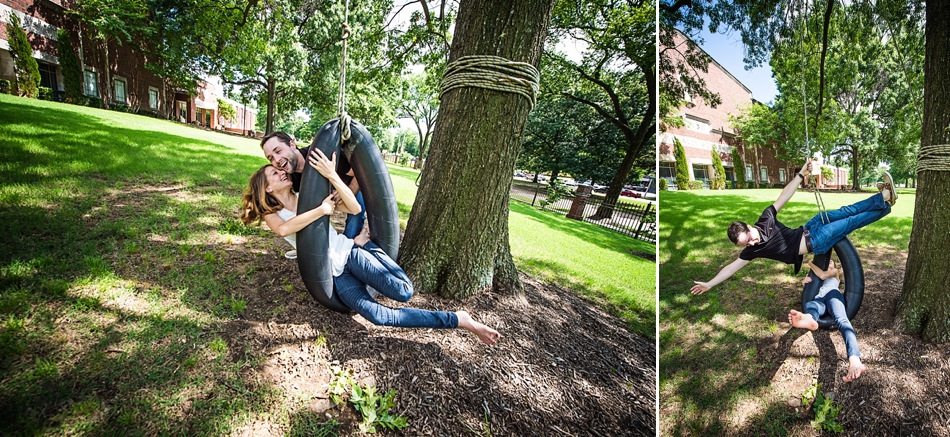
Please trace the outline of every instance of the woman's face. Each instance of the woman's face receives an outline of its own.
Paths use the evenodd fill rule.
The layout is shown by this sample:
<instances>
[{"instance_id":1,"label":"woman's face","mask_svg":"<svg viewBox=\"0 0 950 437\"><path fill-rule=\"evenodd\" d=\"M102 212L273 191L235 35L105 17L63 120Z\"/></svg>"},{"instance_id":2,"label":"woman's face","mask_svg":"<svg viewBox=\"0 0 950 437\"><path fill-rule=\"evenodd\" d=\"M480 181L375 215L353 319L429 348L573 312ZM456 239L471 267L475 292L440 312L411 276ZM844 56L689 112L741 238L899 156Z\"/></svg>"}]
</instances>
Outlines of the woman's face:
<instances>
[{"instance_id":1,"label":"woman's face","mask_svg":"<svg viewBox=\"0 0 950 437\"><path fill-rule=\"evenodd\" d=\"M264 170L267 181L269 191L275 191L292 186L292 181L287 173L272 166L267 166Z\"/></svg>"}]
</instances>

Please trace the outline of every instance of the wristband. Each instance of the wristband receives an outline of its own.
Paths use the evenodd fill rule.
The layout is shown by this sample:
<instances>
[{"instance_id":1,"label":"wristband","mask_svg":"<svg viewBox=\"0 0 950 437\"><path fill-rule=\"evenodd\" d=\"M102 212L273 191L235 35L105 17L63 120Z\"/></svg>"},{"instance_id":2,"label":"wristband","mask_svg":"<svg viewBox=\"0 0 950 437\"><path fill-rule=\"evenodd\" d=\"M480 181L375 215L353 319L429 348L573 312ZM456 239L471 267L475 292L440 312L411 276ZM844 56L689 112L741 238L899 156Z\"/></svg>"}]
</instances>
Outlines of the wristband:
<instances>
[{"instance_id":1,"label":"wristband","mask_svg":"<svg viewBox=\"0 0 950 437\"><path fill-rule=\"evenodd\" d=\"M798 173L798 176L802 178L802 180L805 180L806 178L802 173Z\"/></svg>"}]
</instances>

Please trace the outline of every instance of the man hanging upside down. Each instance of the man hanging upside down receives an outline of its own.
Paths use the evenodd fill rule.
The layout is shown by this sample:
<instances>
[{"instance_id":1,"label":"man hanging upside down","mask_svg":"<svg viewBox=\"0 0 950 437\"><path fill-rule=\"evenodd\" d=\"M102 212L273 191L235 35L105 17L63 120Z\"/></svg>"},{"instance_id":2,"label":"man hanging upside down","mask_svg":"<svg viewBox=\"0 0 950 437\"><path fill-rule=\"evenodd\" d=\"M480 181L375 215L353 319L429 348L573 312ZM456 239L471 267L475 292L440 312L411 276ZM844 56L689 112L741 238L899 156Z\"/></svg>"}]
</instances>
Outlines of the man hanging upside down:
<instances>
[{"instance_id":1,"label":"man hanging upside down","mask_svg":"<svg viewBox=\"0 0 950 437\"><path fill-rule=\"evenodd\" d=\"M751 226L743 222L732 222L726 232L733 243L744 248L736 260L723 268L714 278L707 282L694 281L695 285L690 289L693 294L702 294L730 277L752 260L758 258L767 258L795 265L795 274L800 271L804 253L823 254L829 252L835 244L855 230L881 219L889 213L897 197L891 176L885 172L884 182L876 184L879 192L869 198L833 211L816 215L803 226L794 229L786 226L777 220L777 215L795 192L799 185L812 170L813 161L809 157L801 172L786 185L775 202L763 211L757 222ZM824 223L822 216L829 222Z\"/></svg>"}]
</instances>

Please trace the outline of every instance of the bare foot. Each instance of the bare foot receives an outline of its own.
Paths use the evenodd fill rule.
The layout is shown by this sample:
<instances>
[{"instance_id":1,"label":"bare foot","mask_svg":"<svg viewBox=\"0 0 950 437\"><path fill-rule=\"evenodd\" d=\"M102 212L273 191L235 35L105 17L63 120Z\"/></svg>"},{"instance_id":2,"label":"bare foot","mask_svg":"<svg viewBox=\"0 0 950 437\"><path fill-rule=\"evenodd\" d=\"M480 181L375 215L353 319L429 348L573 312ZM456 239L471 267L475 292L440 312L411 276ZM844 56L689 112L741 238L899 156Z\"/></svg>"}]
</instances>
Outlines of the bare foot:
<instances>
[{"instance_id":1,"label":"bare foot","mask_svg":"<svg viewBox=\"0 0 950 437\"><path fill-rule=\"evenodd\" d=\"M866 366L860 361L860 357L854 356L849 357L849 367L848 374L841 379L845 382L850 382L856 379L861 376L863 372L867 370Z\"/></svg>"},{"instance_id":2,"label":"bare foot","mask_svg":"<svg viewBox=\"0 0 950 437\"><path fill-rule=\"evenodd\" d=\"M483 324L476 321L465 311L458 311L456 314L458 318L458 326L464 328L477 336L484 344L494 345L501 336L497 331Z\"/></svg>"},{"instance_id":3,"label":"bare foot","mask_svg":"<svg viewBox=\"0 0 950 437\"><path fill-rule=\"evenodd\" d=\"M368 242L370 241L369 232L369 228L366 226L364 226L361 232L354 238L354 242L357 246L362 247Z\"/></svg>"},{"instance_id":4,"label":"bare foot","mask_svg":"<svg viewBox=\"0 0 950 437\"><path fill-rule=\"evenodd\" d=\"M813 318L810 314L806 313L799 312L793 309L791 309L788 317L789 323L793 326L799 328L811 330L813 331L818 329L818 323Z\"/></svg>"}]
</instances>

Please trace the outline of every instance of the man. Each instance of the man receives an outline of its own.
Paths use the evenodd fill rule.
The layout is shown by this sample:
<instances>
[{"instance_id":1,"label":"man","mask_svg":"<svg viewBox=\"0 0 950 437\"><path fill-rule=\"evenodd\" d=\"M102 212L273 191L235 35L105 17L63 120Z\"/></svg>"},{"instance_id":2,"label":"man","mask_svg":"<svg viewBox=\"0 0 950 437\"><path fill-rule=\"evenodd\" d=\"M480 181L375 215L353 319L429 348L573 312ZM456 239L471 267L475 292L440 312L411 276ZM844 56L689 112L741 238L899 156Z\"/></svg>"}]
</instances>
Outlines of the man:
<instances>
[{"instance_id":1,"label":"man","mask_svg":"<svg viewBox=\"0 0 950 437\"><path fill-rule=\"evenodd\" d=\"M888 214L897 197L891 176L885 171L883 183L878 183L879 193L855 204L815 216L802 227L791 229L777 220L778 214L811 170L812 162L810 157L803 168L803 173L798 173L781 192L777 200L765 210L753 226L740 222L730 223L727 233L732 243L745 248L736 260L725 267L709 282L694 281L695 285L691 289L692 294L702 294L730 277L752 260L758 258L768 258L795 265L795 274L800 270L804 254L810 253L819 254L827 253L839 241L853 231L876 221Z\"/></svg>"},{"instance_id":2,"label":"man","mask_svg":"<svg viewBox=\"0 0 950 437\"><path fill-rule=\"evenodd\" d=\"M302 173L306 165L306 158L310 151L309 148L297 148L294 139L289 135L283 132L274 132L262 138L261 147L266 159L276 168L285 172L291 177L294 191L299 193L302 177ZM357 182L348 163L344 158L338 170L343 180L355 194L363 212L356 215L348 214L343 234L348 238L352 239L361 232L365 221L365 204Z\"/></svg>"}]
</instances>

